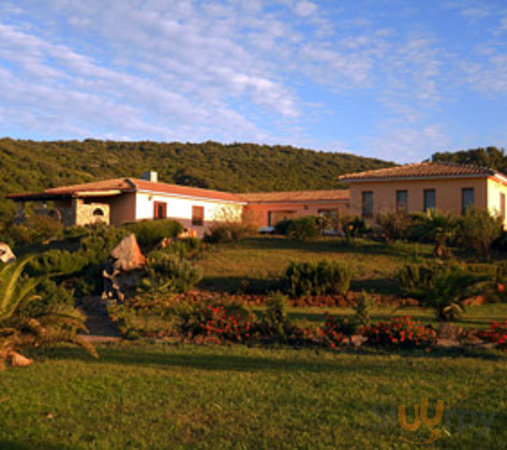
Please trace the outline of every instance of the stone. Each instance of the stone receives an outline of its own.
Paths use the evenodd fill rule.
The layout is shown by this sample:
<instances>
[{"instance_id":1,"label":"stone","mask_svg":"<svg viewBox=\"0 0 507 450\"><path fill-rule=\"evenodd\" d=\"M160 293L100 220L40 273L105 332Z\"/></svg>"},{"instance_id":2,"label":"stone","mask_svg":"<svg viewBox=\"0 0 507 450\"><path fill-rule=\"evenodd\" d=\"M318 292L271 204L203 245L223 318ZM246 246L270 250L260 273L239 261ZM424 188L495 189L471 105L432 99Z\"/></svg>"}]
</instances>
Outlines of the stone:
<instances>
[{"instance_id":1,"label":"stone","mask_svg":"<svg viewBox=\"0 0 507 450\"><path fill-rule=\"evenodd\" d=\"M25 367L30 365L33 363L33 359L27 358L17 352L11 351L9 355L11 366L16 367Z\"/></svg>"},{"instance_id":2,"label":"stone","mask_svg":"<svg viewBox=\"0 0 507 450\"><path fill-rule=\"evenodd\" d=\"M134 234L131 234L127 236L111 251L110 256L116 260L115 265L119 270L126 272L142 268L146 263L146 259L141 251Z\"/></svg>"},{"instance_id":3,"label":"stone","mask_svg":"<svg viewBox=\"0 0 507 450\"><path fill-rule=\"evenodd\" d=\"M7 263L16 260L16 257L10 248L6 243L0 243L0 262L5 263Z\"/></svg>"}]
</instances>

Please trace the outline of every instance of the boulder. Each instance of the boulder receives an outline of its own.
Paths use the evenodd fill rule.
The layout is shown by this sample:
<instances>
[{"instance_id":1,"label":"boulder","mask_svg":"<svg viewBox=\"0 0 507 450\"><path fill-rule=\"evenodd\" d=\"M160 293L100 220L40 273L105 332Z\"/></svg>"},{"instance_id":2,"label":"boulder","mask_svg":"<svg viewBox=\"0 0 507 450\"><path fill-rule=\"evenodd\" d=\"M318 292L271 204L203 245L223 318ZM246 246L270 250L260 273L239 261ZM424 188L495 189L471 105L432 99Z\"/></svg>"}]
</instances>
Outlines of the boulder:
<instances>
[{"instance_id":1,"label":"boulder","mask_svg":"<svg viewBox=\"0 0 507 450\"><path fill-rule=\"evenodd\" d=\"M0 243L0 262L5 263L7 263L16 260L16 257L10 248L6 243Z\"/></svg>"},{"instance_id":2,"label":"boulder","mask_svg":"<svg viewBox=\"0 0 507 450\"><path fill-rule=\"evenodd\" d=\"M115 266L120 270L126 272L144 267L146 260L145 256L142 253L136 239L135 234L131 234L126 237L111 251L110 256L115 259Z\"/></svg>"}]
</instances>

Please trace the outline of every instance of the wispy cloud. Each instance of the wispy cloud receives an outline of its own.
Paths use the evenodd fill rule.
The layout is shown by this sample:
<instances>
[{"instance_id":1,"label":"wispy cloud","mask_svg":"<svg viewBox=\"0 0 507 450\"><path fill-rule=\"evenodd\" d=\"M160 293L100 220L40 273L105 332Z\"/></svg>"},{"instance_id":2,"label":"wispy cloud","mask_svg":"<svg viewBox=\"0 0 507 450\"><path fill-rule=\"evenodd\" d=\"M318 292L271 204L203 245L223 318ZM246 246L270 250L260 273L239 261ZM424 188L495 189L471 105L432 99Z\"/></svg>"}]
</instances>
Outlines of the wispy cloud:
<instances>
[{"instance_id":1,"label":"wispy cloud","mask_svg":"<svg viewBox=\"0 0 507 450\"><path fill-rule=\"evenodd\" d=\"M469 27L461 42L439 18L439 4L423 9L418 1L377 5L367 1L354 4L300 0L235 0L186 2L118 0L78 2L71 0L18 0L0 4L0 116L2 128L32 131L40 136L69 138L95 136L190 140L255 141L273 143L307 143L329 149L338 141L341 148L356 149L375 146L370 152L378 156L389 148L399 149L412 139L418 140L417 151L428 153L441 140L449 142L446 124L437 124L434 117L470 93L489 99L507 94L507 51L499 34L507 30L506 11L495 2L448 2L445 13L452 17L454 28ZM333 117L345 101L359 105L347 126L335 126ZM361 126L366 118L371 125L367 131ZM495 26L481 25L494 19Z\"/></svg>"}]
</instances>

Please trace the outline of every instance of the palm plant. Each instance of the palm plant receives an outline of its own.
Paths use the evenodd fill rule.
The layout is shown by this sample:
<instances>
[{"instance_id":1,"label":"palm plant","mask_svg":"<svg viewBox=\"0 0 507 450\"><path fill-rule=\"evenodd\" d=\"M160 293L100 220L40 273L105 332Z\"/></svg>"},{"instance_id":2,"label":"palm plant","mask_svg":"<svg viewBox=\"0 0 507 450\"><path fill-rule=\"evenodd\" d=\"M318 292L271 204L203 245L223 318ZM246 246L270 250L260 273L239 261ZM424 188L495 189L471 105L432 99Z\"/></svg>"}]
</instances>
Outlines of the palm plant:
<instances>
[{"instance_id":1,"label":"palm plant","mask_svg":"<svg viewBox=\"0 0 507 450\"><path fill-rule=\"evenodd\" d=\"M3 362L14 353L16 348L27 346L50 346L62 342L72 343L86 349L93 357L98 357L96 350L91 344L78 334L78 331L87 331L84 322L86 318L81 311L71 306L61 304L51 305L42 311L33 314L29 306L32 302L39 300L41 297L35 294L35 289L41 280L23 276L23 270L31 258L27 258L19 262L6 264L0 270L0 362Z\"/></svg>"},{"instance_id":2,"label":"palm plant","mask_svg":"<svg viewBox=\"0 0 507 450\"><path fill-rule=\"evenodd\" d=\"M449 214L440 213L434 210L429 210L421 222L419 227L419 231L423 238L433 241L434 245L434 255L439 257L446 258L450 255L447 247L448 242L455 236L456 230L456 224L454 218Z\"/></svg>"}]
</instances>

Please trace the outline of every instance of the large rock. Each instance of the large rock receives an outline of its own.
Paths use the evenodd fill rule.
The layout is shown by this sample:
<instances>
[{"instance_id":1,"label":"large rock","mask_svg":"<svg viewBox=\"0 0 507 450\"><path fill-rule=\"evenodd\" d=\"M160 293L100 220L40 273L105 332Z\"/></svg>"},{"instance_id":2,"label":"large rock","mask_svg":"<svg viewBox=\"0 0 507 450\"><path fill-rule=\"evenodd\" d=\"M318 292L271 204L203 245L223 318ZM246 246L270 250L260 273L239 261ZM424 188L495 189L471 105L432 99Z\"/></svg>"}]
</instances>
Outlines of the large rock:
<instances>
[{"instance_id":1,"label":"large rock","mask_svg":"<svg viewBox=\"0 0 507 450\"><path fill-rule=\"evenodd\" d=\"M0 262L5 263L16 260L16 257L10 248L6 243L0 243Z\"/></svg>"},{"instance_id":2,"label":"large rock","mask_svg":"<svg viewBox=\"0 0 507 450\"><path fill-rule=\"evenodd\" d=\"M144 267L146 260L145 256L142 253L136 239L135 234L131 234L126 237L111 251L110 256L115 259L115 266L122 271L126 272Z\"/></svg>"}]
</instances>

